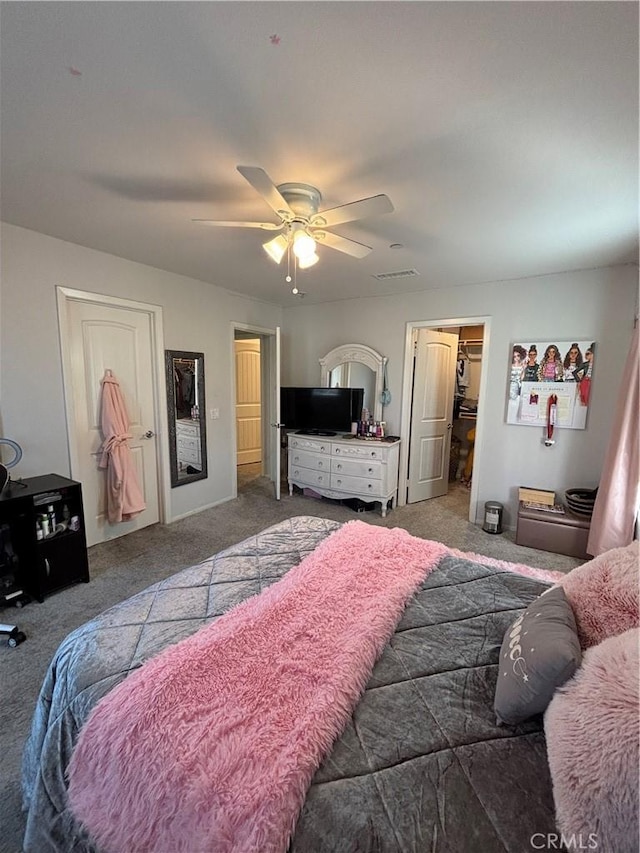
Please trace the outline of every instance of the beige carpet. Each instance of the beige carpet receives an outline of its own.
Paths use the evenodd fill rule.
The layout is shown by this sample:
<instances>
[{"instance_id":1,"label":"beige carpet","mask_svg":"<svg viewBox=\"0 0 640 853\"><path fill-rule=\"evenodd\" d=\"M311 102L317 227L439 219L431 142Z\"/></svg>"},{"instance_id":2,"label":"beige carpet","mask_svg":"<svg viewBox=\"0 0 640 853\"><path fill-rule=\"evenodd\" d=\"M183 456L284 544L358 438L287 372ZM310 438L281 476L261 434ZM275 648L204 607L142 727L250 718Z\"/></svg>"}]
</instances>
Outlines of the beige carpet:
<instances>
[{"instance_id":1,"label":"beige carpet","mask_svg":"<svg viewBox=\"0 0 640 853\"><path fill-rule=\"evenodd\" d=\"M190 566L276 522L295 515L314 515L345 521L357 518L372 524L403 527L416 536L439 540L452 547L535 566L566 571L580 562L575 559L519 547L513 541L513 534L490 535L468 522L469 491L463 486L453 483L448 496L392 510L383 520L378 510L358 513L335 502L308 498L299 493L289 496L286 483L279 503L273 499L272 485L254 471L247 470L239 484L238 498L167 526L156 525L89 550L91 583L76 585L49 597L41 604L34 602L21 609L4 609L0 618L3 622L17 622L29 639L15 650L0 642L0 753L2 757L2 773L0 779L0 853L20 853L24 822L21 812L20 767L22 747L28 732L35 701L48 664L58 645L69 632L103 610L183 568Z\"/></svg>"}]
</instances>

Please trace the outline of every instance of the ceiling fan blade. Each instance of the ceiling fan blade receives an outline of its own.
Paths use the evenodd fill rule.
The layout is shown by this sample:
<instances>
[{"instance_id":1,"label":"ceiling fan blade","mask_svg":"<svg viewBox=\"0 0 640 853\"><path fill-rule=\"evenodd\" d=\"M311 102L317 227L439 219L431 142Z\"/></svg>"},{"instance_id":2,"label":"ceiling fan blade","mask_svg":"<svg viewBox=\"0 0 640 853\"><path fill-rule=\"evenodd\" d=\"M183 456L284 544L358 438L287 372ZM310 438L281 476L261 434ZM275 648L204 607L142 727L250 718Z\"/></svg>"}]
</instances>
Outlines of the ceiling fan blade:
<instances>
[{"instance_id":1,"label":"ceiling fan blade","mask_svg":"<svg viewBox=\"0 0 640 853\"><path fill-rule=\"evenodd\" d=\"M231 221L224 221L201 219L193 219L190 221L202 224L217 227L221 226L226 227L257 228L270 231L281 230L283 226L282 222L278 224L273 223L263 222Z\"/></svg>"},{"instance_id":2,"label":"ceiling fan blade","mask_svg":"<svg viewBox=\"0 0 640 853\"><path fill-rule=\"evenodd\" d=\"M372 251L371 247L365 245L344 237L328 232L312 232L312 236L321 245L329 247L360 259L365 257Z\"/></svg>"},{"instance_id":3,"label":"ceiling fan blade","mask_svg":"<svg viewBox=\"0 0 640 853\"><path fill-rule=\"evenodd\" d=\"M264 170L258 167L244 166L238 166L236 168L240 173L254 188L264 199L271 208L279 215L284 215L285 218L293 218L295 214L276 186Z\"/></svg>"},{"instance_id":4,"label":"ceiling fan blade","mask_svg":"<svg viewBox=\"0 0 640 853\"><path fill-rule=\"evenodd\" d=\"M323 211L311 218L311 224L315 227L331 227L344 223L392 212L394 208L389 198L384 193L356 201Z\"/></svg>"}]
</instances>

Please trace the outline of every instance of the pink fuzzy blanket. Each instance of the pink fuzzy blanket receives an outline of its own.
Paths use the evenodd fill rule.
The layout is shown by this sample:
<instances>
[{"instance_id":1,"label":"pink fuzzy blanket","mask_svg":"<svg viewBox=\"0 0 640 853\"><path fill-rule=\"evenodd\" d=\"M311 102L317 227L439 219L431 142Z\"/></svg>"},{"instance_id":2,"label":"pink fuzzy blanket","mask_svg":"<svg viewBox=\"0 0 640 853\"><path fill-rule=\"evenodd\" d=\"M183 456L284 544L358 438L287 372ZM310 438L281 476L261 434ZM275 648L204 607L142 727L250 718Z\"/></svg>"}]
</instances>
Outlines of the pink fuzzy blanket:
<instances>
[{"instance_id":1,"label":"pink fuzzy blanket","mask_svg":"<svg viewBox=\"0 0 640 853\"><path fill-rule=\"evenodd\" d=\"M278 582L136 670L96 705L81 733L68 770L70 807L105 851L201 851L261 853L286 849L312 776L351 715L377 659L394 630L411 595L449 549L440 543L418 539L401 529L386 529L356 521L344 525Z\"/></svg>"}]
</instances>

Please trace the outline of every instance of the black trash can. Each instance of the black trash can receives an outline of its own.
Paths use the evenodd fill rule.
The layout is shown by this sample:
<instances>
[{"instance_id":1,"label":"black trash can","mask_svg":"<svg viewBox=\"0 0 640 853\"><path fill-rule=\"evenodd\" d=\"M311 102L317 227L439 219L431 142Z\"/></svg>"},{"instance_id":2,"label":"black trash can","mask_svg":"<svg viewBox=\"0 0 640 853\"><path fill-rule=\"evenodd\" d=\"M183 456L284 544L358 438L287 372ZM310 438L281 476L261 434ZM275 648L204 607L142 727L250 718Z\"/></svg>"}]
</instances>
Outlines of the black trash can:
<instances>
[{"instance_id":1,"label":"black trash can","mask_svg":"<svg viewBox=\"0 0 640 853\"><path fill-rule=\"evenodd\" d=\"M494 501L487 501L484 505L485 508L483 530L492 534L498 534L502 533L502 522L504 506L500 502Z\"/></svg>"}]
</instances>

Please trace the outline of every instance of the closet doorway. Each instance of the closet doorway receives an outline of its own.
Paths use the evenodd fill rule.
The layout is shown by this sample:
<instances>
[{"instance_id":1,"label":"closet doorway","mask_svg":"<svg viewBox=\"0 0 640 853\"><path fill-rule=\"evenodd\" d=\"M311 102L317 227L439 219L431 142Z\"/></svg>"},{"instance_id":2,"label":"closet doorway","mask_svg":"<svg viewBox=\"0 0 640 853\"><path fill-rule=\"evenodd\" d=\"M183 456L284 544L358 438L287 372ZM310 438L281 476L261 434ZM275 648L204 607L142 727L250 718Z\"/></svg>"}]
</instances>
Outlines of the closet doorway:
<instances>
[{"instance_id":1,"label":"closet doorway","mask_svg":"<svg viewBox=\"0 0 640 853\"><path fill-rule=\"evenodd\" d=\"M472 485L475 457L475 442L479 404L481 374L484 345L484 325L461 326L459 332L453 419L450 481L460 483L470 490Z\"/></svg>"},{"instance_id":2,"label":"closet doorway","mask_svg":"<svg viewBox=\"0 0 640 853\"><path fill-rule=\"evenodd\" d=\"M481 444L485 374L483 363L489 340L489 317L407 322L406 331L405 360L401 420L401 436L399 506L448 495L472 523L476 521L478 486L477 470Z\"/></svg>"}]
</instances>

